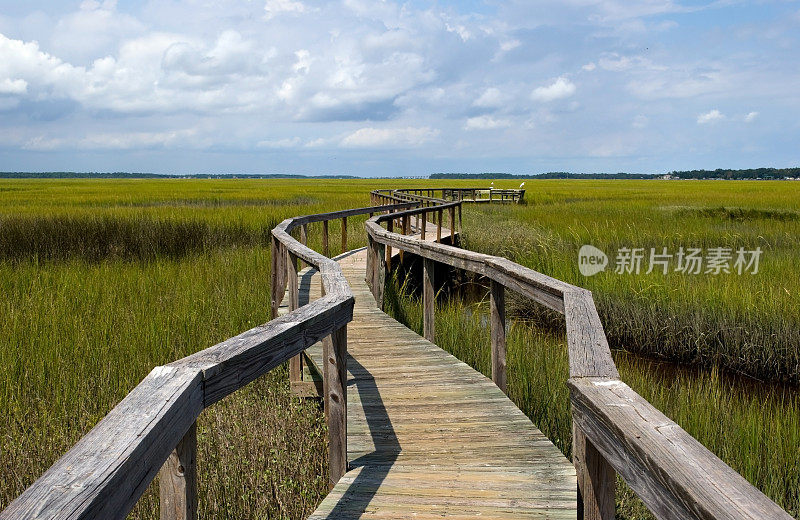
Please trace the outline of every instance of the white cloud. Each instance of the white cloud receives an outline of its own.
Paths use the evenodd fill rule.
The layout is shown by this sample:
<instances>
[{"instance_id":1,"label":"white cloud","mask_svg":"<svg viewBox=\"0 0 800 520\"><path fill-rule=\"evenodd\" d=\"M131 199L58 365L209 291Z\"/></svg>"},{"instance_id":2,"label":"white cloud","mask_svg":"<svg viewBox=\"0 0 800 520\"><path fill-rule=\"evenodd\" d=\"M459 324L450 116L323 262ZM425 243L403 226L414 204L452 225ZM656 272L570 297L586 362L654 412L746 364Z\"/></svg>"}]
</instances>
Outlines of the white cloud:
<instances>
[{"instance_id":1,"label":"white cloud","mask_svg":"<svg viewBox=\"0 0 800 520\"><path fill-rule=\"evenodd\" d=\"M28 84L25 80L21 79L14 79L4 78L0 83L0 94L24 94L27 90Z\"/></svg>"},{"instance_id":2,"label":"white cloud","mask_svg":"<svg viewBox=\"0 0 800 520\"><path fill-rule=\"evenodd\" d=\"M583 69L582 70L590 72L595 70L597 66L594 62L590 62L580 67Z\"/></svg>"},{"instance_id":3,"label":"white cloud","mask_svg":"<svg viewBox=\"0 0 800 520\"><path fill-rule=\"evenodd\" d=\"M270 20L278 15L288 13L297 14L301 14L307 11L307 7L302 2L295 0L267 0L264 6L264 17L266 20Z\"/></svg>"},{"instance_id":4,"label":"white cloud","mask_svg":"<svg viewBox=\"0 0 800 520\"><path fill-rule=\"evenodd\" d=\"M759 112L755 111L751 111L744 117L744 121L749 123L754 121L759 115Z\"/></svg>"},{"instance_id":5,"label":"white cloud","mask_svg":"<svg viewBox=\"0 0 800 520\"><path fill-rule=\"evenodd\" d=\"M467 130L485 130L505 128L510 127L512 123L507 119L496 119L487 115L469 118L466 123L464 128Z\"/></svg>"},{"instance_id":6,"label":"white cloud","mask_svg":"<svg viewBox=\"0 0 800 520\"><path fill-rule=\"evenodd\" d=\"M428 127L384 128L378 128L366 127L358 130L350 134L341 140L340 145L344 147L369 148L371 147L386 148L395 148L418 147L433 140L439 135L439 131Z\"/></svg>"},{"instance_id":7,"label":"white cloud","mask_svg":"<svg viewBox=\"0 0 800 520\"><path fill-rule=\"evenodd\" d=\"M534 89L531 94L531 98L536 101L545 102L549 102L570 97L576 92L576 86L568 79L562 76L556 79L552 84Z\"/></svg>"},{"instance_id":8,"label":"white cloud","mask_svg":"<svg viewBox=\"0 0 800 520\"><path fill-rule=\"evenodd\" d=\"M505 101L505 97L499 89L495 87L490 87L485 90L478 99L474 101L473 105L477 107L492 108L500 107Z\"/></svg>"},{"instance_id":9,"label":"white cloud","mask_svg":"<svg viewBox=\"0 0 800 520\"><path fill-rule=\"evenodd\" d=\"M205 142L192 142L197 133L195 129L158 132L127 132L121 133L107 132L90 134L80 137L69 136L65 137L52 137L40 135L28 140L22 148L29 150L42 151L65 150L126 150L146 148L171 148L179 145L183 147L187 145L196 147L209 144Z\"/></svg>"},{"instance_id":10,"label":"white cloud","mask_svg":"<svg viewBox=\"0 0 800 520\"><path fill-rule=\"evenodd\" d=\"M697 121L698 124L709 124L717 122L726 118L718 109L714 109L710 111L699 115L698 114Z\"/></svg>"},{"instance_id":11,"label":"white cloud","mask_svg":"<svg viewBox=\"0 0 800 520\"><path fill-rule=\"evenodd\" d=\"M287 148L293 148L299 146L301 143L301 139L298 137L289 138L268 140L263 140L258 142L256 146L259 148L280 149Z\"/></svg>"}]
</instances>

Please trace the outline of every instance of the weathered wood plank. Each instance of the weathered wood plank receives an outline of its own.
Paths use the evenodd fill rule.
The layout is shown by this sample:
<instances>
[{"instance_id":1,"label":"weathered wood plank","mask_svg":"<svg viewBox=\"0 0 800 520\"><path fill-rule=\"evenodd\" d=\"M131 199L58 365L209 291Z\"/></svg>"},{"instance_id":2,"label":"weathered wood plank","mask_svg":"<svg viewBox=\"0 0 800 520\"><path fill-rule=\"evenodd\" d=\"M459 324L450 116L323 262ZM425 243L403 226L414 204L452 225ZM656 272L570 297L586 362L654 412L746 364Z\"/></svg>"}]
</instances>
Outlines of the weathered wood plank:
<instances>
[{"instance_id":1,"label":"weathered wood plank","mask_svg":"<svg viewBox=\"0 0 800 520\"><path fill-rule=\"evenodd\" d=\"M573 378L568 381L575 423L602 455L619 473L658 518L715 519L781 519L790 520L790 516L671 420L619 380L602 378Z\"/></svg>"},{"instance_id":2,"label":"weathered wood plank","mask_svg":"<svg viewBox=\"0 0 800 520\"><path fill-rule=\"evenodd\" d=\"M586 290L575 288L564 293L565 318L567 330L567 339L569 354L570 377L597 377L618 378L619 374L611 356L610 349L590 292Z\"/></svg>"},{"instance_id":3,"label":"weathered wood plank","mask_svg":"<svg viewBox=\"0 0 800 520\"><path fill-rule=\"evenodd\" d=\"M423 258L423 277L422 281L423 291L423 334L424 338L432 343L435 341L435 282L434 278L435 274L435 262L427 258Z\"/></svg>"},{"instance_id":4,"label":"weathered wood plank","mask_svg":"<svg viewBox=\"0 0 800 520\"><path fill-rule=\"evenodd\" d=\"M195 421L169 456L159 472L160 520L193 520L197 518L198 495L197 490L197 425Z\"/></svg>"},{"instance_id":5,"label":"weathered wood plank","mask_svg":"<svg viewBox=\"0 0 800 520\"><path fill-rule=\"evenodd\" d=\"M573 424L573 463L575 467L578 481L578 508L579 518L586 520L613 520L615 516L615 500L616 474L613 468L586 437L579 427Z\"/></svg>"},{"instance_id":6,"label":"weathered wood plank","mask_svg":"<svg viewBox=\"0 0 800 520\"><path fill-rule=\"evenodd\" d=\"M327 413L329 440L329 467L330 487L332 488L347 471L347 328L343 326L332 333L330 337L330 347L325 358L324 375L328 405Z\"/></svg>"},{"instance_id":7,"label":"weathered wood plank","mask_svg":"<svg viewBox=\"0 0 800 520\"><path fill-rule=\"evenodd\" d=\"M496 385L506 394L507 388L506 361L505 300L505 289L502 284L492 280L490 283L490 311L492 378Z\"/></svg>"},{"instance_id":8,"label":"weathered wood plank","mask_svg":"<svg viewBox=\"0 0 800 520\"><path fill-rule=\"evenodd\" d=\"M205 406L207 407L284 362L350 321L352 317L353 299L330 294L305 306L202 351L172 363L167 366L200 368L205 376Z\"/></svg>"}]
</instances>

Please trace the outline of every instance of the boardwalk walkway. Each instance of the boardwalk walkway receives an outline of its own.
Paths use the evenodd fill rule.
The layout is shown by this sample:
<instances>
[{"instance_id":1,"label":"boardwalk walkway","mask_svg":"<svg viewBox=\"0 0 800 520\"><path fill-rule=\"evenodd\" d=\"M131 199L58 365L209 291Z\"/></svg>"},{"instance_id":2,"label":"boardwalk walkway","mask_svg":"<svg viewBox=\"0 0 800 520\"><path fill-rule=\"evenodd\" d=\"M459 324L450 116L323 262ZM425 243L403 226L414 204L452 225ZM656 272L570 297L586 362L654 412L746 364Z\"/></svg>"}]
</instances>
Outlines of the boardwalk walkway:
<instances>
[{"instance_id":1,"label":"boardwalk walkway","mask_svg":"<svg viewBox=\"0 0 800 520\"><path fill-rule=\"evenodd\" d=\"M366 250L358 249L337 258L356 299L353 322L348 325L348 459L350 469L320 505L310 519L337 518L533 518L576 518L576 479L574 466L490 380L380 311L365 282ZM301 301L319 296L319 282L311 271L301 277ZM321 346L307 350L317 366L321 366Z\"/></svg>"}]
</instances>

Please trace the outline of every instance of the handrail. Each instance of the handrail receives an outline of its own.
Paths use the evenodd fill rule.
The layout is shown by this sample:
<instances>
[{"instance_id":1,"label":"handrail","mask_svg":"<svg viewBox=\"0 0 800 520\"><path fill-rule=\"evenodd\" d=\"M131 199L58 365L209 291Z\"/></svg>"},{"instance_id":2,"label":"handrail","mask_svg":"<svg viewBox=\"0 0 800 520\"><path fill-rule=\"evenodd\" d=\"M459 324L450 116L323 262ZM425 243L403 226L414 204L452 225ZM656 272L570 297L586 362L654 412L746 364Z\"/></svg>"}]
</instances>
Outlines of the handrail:
<instances>
[{"instance_id":1,"label":"handrail","mask_svg":"<svg viewBox=\"0 0 800 520\"><path fill-rule=\"evenodd\" d=\"M502 390L506 389L504 290L508 288L563 314L566 324L569 364L569 380L573 421L573 460L578 477L580 514L585 518L613 519L615 509L615 471L619 473L657 518L734 519L792 519L785 511L620 380L591 292L524 267L504 258L478 253L393 232L380 226L406 216L438 210L446 201L440 200L439 205L372 217L366 223L369 246L367 281L381 305L385 276L382 267L386 249L393 248L420 256L423 260L423 335L433 341L434 308L433 273L436 262L485 276L490 280L490 311L492 354L492 378ZM373 197L396 200L407 196L393 189L390 193L373 191Z\"/></svg>"},{"instance_id":2,"label":"handrail","mask_svg":"<svg viewBox=\"0 0 800 520\"><path fill-rule=\"evenodd\" d=\"M161 518L195 518L197 502L195 477L196 421L203 410L288 360L294 359L307 348L321 340L332 347L326 377L331 476L335 483L346 470L346 324L352 321L354 298L337 262L317 253L292 237L289 233L299 226L338 218L415 207L415 202L392 206L370 207L286 219L272 231L273 265L273 319L216 345L165 365L156 367L96 425L38 479L0 513L0 520L25 519L124 519L161 469ZM275 254L277 248L283 254L300 258L320 270L325 296L278 317L274 300L276 279L282 283L281 300L286 282L284 264Z\"/></svg>"}]
</instances>

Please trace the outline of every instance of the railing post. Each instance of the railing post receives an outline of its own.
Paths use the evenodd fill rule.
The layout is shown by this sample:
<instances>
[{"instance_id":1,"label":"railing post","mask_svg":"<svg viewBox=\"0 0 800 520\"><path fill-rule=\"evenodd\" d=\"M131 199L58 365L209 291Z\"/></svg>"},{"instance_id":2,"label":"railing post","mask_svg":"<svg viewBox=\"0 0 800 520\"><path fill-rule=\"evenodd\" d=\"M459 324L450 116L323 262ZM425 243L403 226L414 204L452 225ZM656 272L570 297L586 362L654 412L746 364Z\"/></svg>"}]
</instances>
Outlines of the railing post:
<instances>
[{"instance_id":1,"label":"railing post","mask_svg":"<svg viewBox=\"0 0 800 520\"><path fill-rule=\"evenodd\" d=\"M330 489L334 486L347 471L347 327L343 326L330 335L328 351L325 355L324 379L327 383L326 393L329 442L329 463Z\"/></svg>"},{"instance_id":2,"label":"railing post","mask_svg":"<svg viewBox=\"0 0 800 520\"><path fill-rule=\"evenodd\" d=\"M299 284L297 270L297 256L287 251L287 269L286 274L288 282L288 290L289 302L288 300L289 311L296 310L299 306ZM292 385L302 381L302 353L290 358L289 369L290 384Z\"/></svg>"},{"instance_id":3,"label":"railing post","mask_svg":"<svg viewBox=\"0 0 800 520\"><path fill-rule=\"evenodd\" d=\"M462 211L462 207L463 203L459 201L458 210L458 223L459 235L462 236L463 234L463 230Z\"/></svg>"},{"instance_id":4,"label":"railing post","mask_svg":"<svg viewBox=\"0 0 800 520\"><path fill-rule=\"evenodd\" d=\"M326 220L322 222L323 227L322 240L323 255L329 258L329 238L328 221Z\"/></svg>"},{"instance_id":5,"label":"railing post","mask_svg":"<svg viewBox=\"0 0 800 520\"><path fill-rule=\"evenodd\" d=\"M342 239L341 237L342 245L342 253L345 253L347 250L347 217L342 217Z\"/></svg>"},{"instance_id":6,"label":"railing post","mask_svg":"<svg viewBox=\"0 0 800 520\"><path fill-rule=\"evenodd\" d=\"M425 257L423 261L423 334L425 339L433 343L435 342L435 289L434 285L435 261Z\"/></svg>"},{"instance_id":7,"label":"railing post","mask_svg":"<svg viewBox=\"0 0 800 520\"><path fill-rule=\"evenodd\" d=\"M385 260L386 258L386 270L391 273L391 267L392 247L387 244L386 247ZM385 222L387 222L387 231L393 232L393 226L394 219L389 219Z\"/></svg>"},{"instance_id":8,"label":"railing post","mask_svg":"<svg viewBox=\"0 0 800 520\"><path fill-rule=\"evenodd\" d=\"M421 222L421 240L425 241L426 237L426 230L428 221L427 220L427 211L424 211L420 214L422 215Z\"/></svg>"},{"instance_id":9,"label":"railing post","mask_svg":"<svg viewBox=\"0 0 800 520\"><path fill-rule=\"evenodd\" d=\"M614 469L603 457L580 429L573 423L573 463L576 469L578 488L578 518L585 520L613 520L615 516L615 495L616 475Z\"/></svg>"},{"instance_id":10,"label":"railing post","mask_svg":"<svg viewBox=\"0 0 800 520\"><path fill-rule=\"evenodd\" d=\"M272 235L271 244L271 291L272 295L271 304L271 319L277 318L280 305L284 296L284 280L286 269L285 264L286 258L283 252L283 245Z\"/></svg>"},{"instance_id":11,"label":"railing post","mask_svg":"<svg viewBox=\"0 0 800 520\"><path fill-rule=\"evenodd\" d=\"M491 280L490 285L490 307L492 378L496 385L505 393L507 392L506 359L505 303L505 288L501 283Z\"/></svg>"},{"instance_id":12,"label":"railing post","mask_svg":"<svg viewBox=\"0 0 800 520\"><path fill-rule=\"evenodd\" d=\"M437 212L437 242L441 242L442 234L442 227L443 211L444 210L440 209Z\"/></svg>"},{"instance_id":13,"label":"railing post","mask_svg":"<svg viewBox=\"0 0 800 520\"><path fill-rule=\"evenodd\" d=\"M160 520L195 520L197 516L197 506L198 502L196 457L197 447L196 422L191 425L189 429L169 456L159 472L160 514Z\"/></svg>"},{"instance_id":14,"label":"railing post","mask_svg":"<svg viewBox=\"0 0 800 520\"><path fill-rule=\"evenodd\" d=\"M401 219L401 235L405 235L409 234L409 217L405 214ZM400 249L399 252L400 264L403 265L404 253L402 249Z\"/></svg>"},{"instance_id":15,"label":"railing post","mask_svg":"<svg viewBox=\"0 0 800 520\"><path fill-rule=\"evenodd\" d=\"M455 206L450 207L448 212L449 214L450 236L450 245L455 245Z\"/></svg>"}]
</instances>

